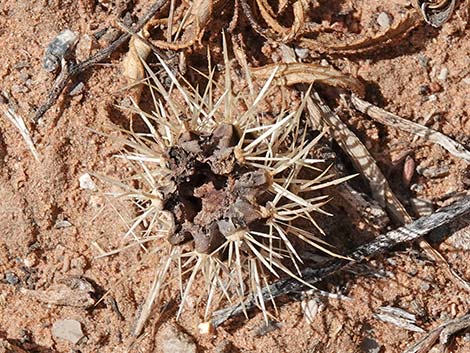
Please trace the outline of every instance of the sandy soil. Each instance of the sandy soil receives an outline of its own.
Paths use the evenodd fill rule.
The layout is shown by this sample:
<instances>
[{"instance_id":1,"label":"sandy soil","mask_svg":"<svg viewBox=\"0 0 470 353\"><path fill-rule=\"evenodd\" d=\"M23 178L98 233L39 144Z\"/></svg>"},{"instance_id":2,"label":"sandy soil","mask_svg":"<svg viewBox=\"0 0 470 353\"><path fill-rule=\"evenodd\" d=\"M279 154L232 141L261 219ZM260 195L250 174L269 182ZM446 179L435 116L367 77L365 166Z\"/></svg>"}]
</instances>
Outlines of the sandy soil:
<instances>
[{"instance_id":1,"label":"sandy soil","mask_svg":"<svg viewBox=\"0 0 470 353\"><path fill-rule=\"evenodd\" d=\"M85 84L79 95L69 96L70 88L36 126L28 121L41 161L35 160L15 127L4 116L0 120L0 338L31 352L161 352L161 330L176 322L173 315L164 316L161 320L151 319L142 338L135 341L130 334L139 307L143 302L152 278L152 263L137 248L98 260L93 241L108 249L123 246L120 235L127 229L112 204L125 216L133 212L128 205L112 202L101 193L80 188L79 177L88 171L119 177L127 174L126 165L112 156L122 148L119 144L94 132L129 126L125 117L115 106L127 98L119 66L124 48L105 63L97 66L75 80ZM285 299L280 307L277 329L263 330L263 316L255 311L247 320L228 321L212 335L199 335L197 327L200 318L188 309L178 323L180 329L194 337L199 352L400 352L424 335L378 320L374 315L381 306L398 307L416 315L418 326L426 331L470 311L469 295L455 284L441 266L428 259L419 248L411 246L372 261L353 271L332 276L321 288L348 296L351 300L322 298L319 312L310 324L306 321L299 301ZM368 85L368 98L387 110L445 133L470 148L469 94L470 90L470 35L466 0L461 2L459 9L449 22L437 30L423 23L398 43L369 54L334 56L311 54L310 61L325 59L336 67L363 79ZM21 1L5 0L0 3L0 75L3 110L7 102L15 104L17 113L28 119L44 100L55 78L41 67L44 48L55 35L67 27L83 38L110 26L126 9L125 2L98 1L93 10L87 1ZM400 199L415 217L410 200L416 198L428 200L436 209L470 187L470 171L467 165L439 147L400 131L384 127L346 109L338 108L338 112L371 151ZM407 0L387 1L319 1L315 21L347 23L345 18L354 17L353 36L372 35L380 30L376 20L381 11L388 13L393 21L399 20ZM31 297L25 290L42 291L70 277L86 278L95 288L95 300L110 290L109 296L94 308L84 308L47 304ZM334 220L322 220L326 229L334 233L334 242L347 249L377 234L376 230L366 228L354 219L336 222L347 218L346 209L335 199L329 207L336 215ZM469 240L451 238L435 245L453 268L465 278L470 278ZM53 337L52 324L63 319L79 320L85 337L75 344ZM411 188L402 182L403 157L408 153L420 170L442 170L434 175L414 173ZM470 352L469 333L456 336L452 343L452 352ZM269 62L276 59L276 49L264 43L262 60ZM221 25L217 23L202 41L220 40ZM76 55L83 59L92 53L85 39ZM151 1L137 1L132 11L139 16ZM205 47L188 54L197 63ZM100 38L95 47L106 45L106 38ZM320 90L328 99L329 89ZM230 18L229 10L222 18Z\"/></svg>"}]
</instances>

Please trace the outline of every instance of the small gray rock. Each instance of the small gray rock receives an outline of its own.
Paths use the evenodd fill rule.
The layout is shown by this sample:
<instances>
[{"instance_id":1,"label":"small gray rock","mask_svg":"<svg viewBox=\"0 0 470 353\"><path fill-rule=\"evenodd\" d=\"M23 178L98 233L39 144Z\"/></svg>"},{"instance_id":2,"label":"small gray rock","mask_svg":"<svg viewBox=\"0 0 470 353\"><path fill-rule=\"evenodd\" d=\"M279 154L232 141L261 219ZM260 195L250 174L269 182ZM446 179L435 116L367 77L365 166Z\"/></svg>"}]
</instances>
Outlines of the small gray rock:
<instances>
[{"instance_id":1,"label":"small gray rock","mask_svg":"<svg viewBox=\"0 0 470 353\"><path fill-rule=\"evenodd\" d=\"M79 82L79 83L75 85L69 93L69 96L76 96L82 93L85 87L83 82Z\"/></svg>"},{"instance_id":2,"label":"small gray rock","mask_svg":"<svg viewBox=\"0 0 470 353\"><path fill-rule=\"evenodd\" d=\"M84 337L80 322L73 320L59 320L54 323L52 327L52 333L54 337L68 341L75 344L79 341Z\"/></svg>"},{"instance_id":3,"label":"small gray rock","mask_svg":"<svg viewBox=\"0 0 470 353\"><path fill-rule=\"evenodd\" d=\"M379 353L381 349L381 346L373 339L366 337L363 341L361 345L361 351L365 353Z\"/></svg>"},{"instance_id":4,"label":"small gray rock","mask_svg":"<svg viewBox=\"0 0 470 353\"><path fill-rule=\"evenodd\" d=\"M217 345L214 350L214 353L231 353L235 351L236 351L236 349L233 344L229 341L228 340L224 340Z\"/></svg>"},{"instance_id":5,"label":"small gray rock","mask_svg":"<svg viewBox=\"0 0 470 353\"><path fill-rule=\"evenodd\" d=\"M439 178L444 177L448 175L450 171L449 167L445 166L440 167L438 166L425 167L425 168L418 166L416 169L417 173L422 175L427 178Z\"/></svg>"},{"instance_id":6,"label":"small gray rock","mask_svg":"<svg viewBox=\"0 0 470 353\"><path fill-rule=\"evenodd\" d=\"M177 327L173 326L168 326L162 333L162 349L163 353L196 353L197 349L196 345L192 337L178 329Z\"/></svg>"},{"instance_id":7,"label":"small gray rock","mask_svg":"<svg viewBox=\"0 0 470 353\"><path fill-rule=\"evenodd\" d=\"M56 71L59 67L62 59L67 57L71 50L75 45L78 39L78 35L70 30L66 29L57 35L48 45L45 51L43 62L43 66L46 71L51 72Z\"/></svg>"},{"instance_id":8,"label":"small gray rock","mask_svg":"<svg viewBox=\"0 0 470 353\"><path fill-rule=\"evenodd\" d=\"M20 281L20 280L16 274L12 272L6 272L5 275L5 280L8 284L13 285L17 285Z\"/></svg>"},{"instance_id":9,"label":"small gray rock","mask_svg":"<svg viewBox=\"0 0 470 353\"><path fill-rule=\"evenodd\" d=\"M377 18L377 22L382 29L386 29L389 28L392 22L392 21L389 15L385 12L381 12L378 16Z\"/></svg>"}]
</instances>

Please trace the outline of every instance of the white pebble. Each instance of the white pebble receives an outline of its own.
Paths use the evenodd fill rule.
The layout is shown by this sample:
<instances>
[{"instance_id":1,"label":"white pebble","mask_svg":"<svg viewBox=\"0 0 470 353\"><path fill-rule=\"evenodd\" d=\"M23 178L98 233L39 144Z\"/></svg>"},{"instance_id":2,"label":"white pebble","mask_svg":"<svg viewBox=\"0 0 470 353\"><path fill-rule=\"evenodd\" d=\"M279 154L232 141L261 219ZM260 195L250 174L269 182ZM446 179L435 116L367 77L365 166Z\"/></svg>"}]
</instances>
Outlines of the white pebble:
<instances>
[{"instance_id":1,"label":"white pebble","mask_svg":"<svg viewBox=\"0 0 470 353\"><path fill-rule=\"evenodd\" d=\"M304 317L308 324L311 324L314 320L317 314L322 310L323 306L321 302L318 298L315 298L311 299L305 299L301 302L301 306L304 313Z\"/></svg>"},{"instance_id":2,"label":"white pebble","mask_svg":"<svg viewBox=\"0 0 470 353\"><path fill-rule=\"evenodd\" d=\"M68 341L75 344L84 336L82 331L80 322L73 320L59 320L54 323L52 327L52 333L54 337Z\"/></svg>"},{"instance_id":3,"label":"white pebble","mask_svg":"<svg viewBox=\"0 0 470 353\"><path fill-rule=\"evenodd\" d=\"M87 173L86 173L81 176L80 176L79 180L80 188L83 189L95 191L97 188L96 184L94 182L91 178L91 176Z\"/></svg>"},{"instance_id":4,"label":"white pebble","mask_svg":"<svg viewBox=\"0 0 470 353\"><path fill-rule=\"evenodd\" d=\"M377 23L384 29L385 29L389 28L392 22L392 21L389 15L385 12L381 12L378 16L377 19Z\"/></svg>"},{"instance_id":5,"label":"white pebble","mask_svg":"<svg viewBox=\"0 0 470 353\"><path fill-rule=\"evenodd\" d=\"M294 50L296 54L299 59L306 59L308 57L309 53L309 49L303 48L295 48Z\"/></svg>"},{"instance_id":6,"label":"white pebble","mask_svg":"<svg viewBox=\"0 0 470 353\"><path fill-rule=\"evenodd\" d=\"M445 81L447 79L449 72L449 70L445 67L443 67L440 72L437 78L441 81Z\"/></svg>"}]
</instances>

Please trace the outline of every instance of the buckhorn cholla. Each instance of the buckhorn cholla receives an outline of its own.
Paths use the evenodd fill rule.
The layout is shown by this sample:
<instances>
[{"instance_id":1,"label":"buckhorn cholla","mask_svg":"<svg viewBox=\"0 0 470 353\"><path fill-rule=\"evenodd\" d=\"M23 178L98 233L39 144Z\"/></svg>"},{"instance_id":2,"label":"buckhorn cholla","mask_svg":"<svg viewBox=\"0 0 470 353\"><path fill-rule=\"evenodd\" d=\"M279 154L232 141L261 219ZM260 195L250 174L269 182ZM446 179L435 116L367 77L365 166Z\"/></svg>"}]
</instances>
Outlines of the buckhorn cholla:
<instances>
[{"instance_id":1,"label":"buckhorn cholla","mask_svg":"<svg viewBox=\"0 0 470 353\"><path fill-rule=\"evenodd\" d=\"M311 126L302 118L303 104L296 110L272 118L267 123L257 108L271 86L275 71L266 82L254 100L249 94L233 96L229 62L226 58L223 93L218 99L213 98L215 83L213 70L209 73L207 86L202 94L181 78L176 78L164 62L160 61L171 81L171 88L167 89L157 76L149 70L154 108L153 113L147 113L135 106L135 111L146 124L148 133L129 132L124 142L127 151L121 156L131 163L135 174L129 183L104 177L104 180L120 186L123 191L118 196L132 201L138 209L138 215L126 235L132 235L138 243L155 238L153 250L160 258L160 265L156 268L154 280L134 331L139 335L153 307L162 301L162 294L166 286L179 283L181 296L178 317L182 311L195 282L202 281L205 287L204 295L199 299L205 302L205 321L221 303L242 302L249 294L258 299L257 303L267 321L269 315L261 294L262 290L273 276L288 275L299 279L302 260L297 249L299 240L328 253L332 254L315 234L324 234L314 218L314 212L327 213L320 208L328 201L328 196L315 195L315 191L342 182L332 179L328 171L317 168L323 161L312 157L312 149L322 136L314 136ZM240 114L240 106L247 108Z\"/></svg>"}]
</instances>

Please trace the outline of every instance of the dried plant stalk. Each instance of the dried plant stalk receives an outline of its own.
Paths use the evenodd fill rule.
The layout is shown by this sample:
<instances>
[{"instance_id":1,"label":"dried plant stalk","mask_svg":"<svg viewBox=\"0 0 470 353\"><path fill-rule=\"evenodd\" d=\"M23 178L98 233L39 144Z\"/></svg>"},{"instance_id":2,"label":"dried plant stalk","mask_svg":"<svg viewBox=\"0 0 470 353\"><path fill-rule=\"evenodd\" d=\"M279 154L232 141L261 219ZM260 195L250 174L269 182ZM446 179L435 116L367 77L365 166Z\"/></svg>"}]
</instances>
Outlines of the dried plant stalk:
<instances>
[{"instance_id":1,"label":"dried plant stalk","mask_svg":"<svg viewBox=\"0 0 470 353\"><path fill-rule=\"evenodd\" d=\"M324 67L316 64L298 63L285 63L281 64L272 64L257 68L251 68L251 75L255 78L265 80L275 71L275 79L274 83L278 85L292 85L300 83L313 83L318 82L330 85L349 89L361 96L364 94L364 88L361 82L357 79L342 73L330 67Z\"/></svg>"},{"instance_id":2,"label":"dried plant stalk","mask_svg":"<svg viewBox=\"0 0 470 353\"><path fill-rule=\"evenodd\" d=\"M384 32L380 33L373 37L362 38L358 40L343 44L335 44L333 45L321 42L317 40L306 38L302 38L301 41L302 46L309 48L315 51L342 52L358 52L372 50L383 47L384 45L404 36L421 23L422 19L418 12L414 10L408 12L402 20L394 24Z\"/></svg>"},{"instance_id":3,"label":"dried plant stalk","mask_svg":"<svg viewBox=\"0 0 470 353\"><path fill-rule=\"evenodd\" d=\"M396 115L389 112L361 99L353 94L351 97L351 101L355 108L375 120L387 126L405 131L421 137L428 141L439 145L456 157L462 159L468 163L470 163L470 152L462 145L442 133Z\"/></svg>"},{"instance_id":4,"label":"dried plant stalk","mask_svg":"<svg viewBox=\"0 0 470 353\"><path fill-rule=\"evenodd\" d=\"M283 42L286 42L296 38L300 31L304 25L305 19L304 11L307 6L306 0L300 0L296 1L292 4L294 15L294 22L291 28L287 28L281 25L274 17L276 16L273 11L267 0L256 0L260 13L264 20L271 28L270 35L271 39L277 39Z\"/></svg>"},{"instance_id":5,"label":"dried plant stalk","mask_svg":"<svg viewBox=\"0 0 470 353\"><path fill-rule=\"evenodd\" d=\"M374 199L378 201L381 206L386 208L390 212L394 219L402 224L410 223L411 219L403 206L393 193L385 177L365 146L331 109L325 104L322 101L318 94L313 93L307 101L307 108L311 117L317 126L327 128L331 135L344 151L350 157L357 169L364 177L370 186Z\"/></svg>"}]
</instances>

